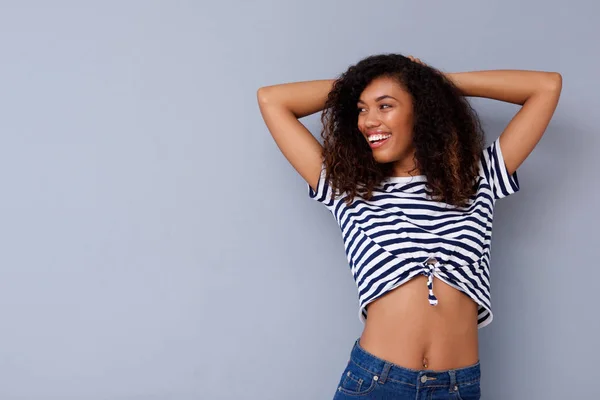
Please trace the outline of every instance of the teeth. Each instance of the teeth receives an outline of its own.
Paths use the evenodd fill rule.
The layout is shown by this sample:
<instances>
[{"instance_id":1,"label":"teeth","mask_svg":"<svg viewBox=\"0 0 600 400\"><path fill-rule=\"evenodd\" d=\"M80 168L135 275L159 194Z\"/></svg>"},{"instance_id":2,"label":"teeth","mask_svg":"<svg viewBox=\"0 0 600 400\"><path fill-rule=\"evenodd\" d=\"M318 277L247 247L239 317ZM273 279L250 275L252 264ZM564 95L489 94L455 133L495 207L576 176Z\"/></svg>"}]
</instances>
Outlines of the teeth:
<instances>
[{"instance_id":1,"label":"teeth","mask_svg":"<svg viewBox=\"0 0 600 400\"><path fill-rule=\"evenodd\" d=\"M371 142L387 139L387 138L391 137L391 134L375 134L377 135L372 135L368 137L368 140Z\"/></svg>"}]
</instances>

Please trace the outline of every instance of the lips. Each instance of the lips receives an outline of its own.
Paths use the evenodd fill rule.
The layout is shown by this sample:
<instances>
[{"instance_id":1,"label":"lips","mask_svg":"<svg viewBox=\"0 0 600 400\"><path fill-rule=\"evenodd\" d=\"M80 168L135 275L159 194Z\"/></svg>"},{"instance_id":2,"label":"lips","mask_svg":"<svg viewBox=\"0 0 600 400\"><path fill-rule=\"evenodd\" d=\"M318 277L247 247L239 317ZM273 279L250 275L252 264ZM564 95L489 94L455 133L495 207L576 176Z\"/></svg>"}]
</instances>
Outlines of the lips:
<instances>
[{"instance_id":1,"label":"lips","mask_svg":"<svg viewBox=\"0 0 600 400\"><path fill-rule=\"evenodd\" d=\"M372 149L381 147L382 146L388 142L392 135L388 132L380 131L369 131L371 132L367 132L367 140L369 144Z\"/></svg>"},{"instance_id":2,"label":"lips","mask_svg":"<svg viewBox=\"0 0 600 400\"><path fill-rule=\"evenodd\" d=\"M373 149L375 149L381 147L387 143L390 139L391 138L388 138L374 142L369 142L369 146Z\"/></svg>"}]
</instances>

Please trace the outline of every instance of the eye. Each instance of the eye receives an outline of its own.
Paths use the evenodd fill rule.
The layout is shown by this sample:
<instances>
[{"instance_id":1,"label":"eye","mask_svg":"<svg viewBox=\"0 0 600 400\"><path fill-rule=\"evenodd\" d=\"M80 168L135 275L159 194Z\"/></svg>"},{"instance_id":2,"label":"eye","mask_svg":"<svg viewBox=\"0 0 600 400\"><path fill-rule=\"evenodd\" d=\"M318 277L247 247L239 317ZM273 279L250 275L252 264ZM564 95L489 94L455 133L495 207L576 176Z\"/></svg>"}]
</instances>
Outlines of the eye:
<instances>
[{"instance_id":1,"label":"eye","mask_svg":"<svg viewBox=\"0 0 600 400\"><path fill-rule=\"evenodd\" d=\"M379 107L391 107L389 108L393 107L389 104L383 104ZM359 107L358 109L357 107L357 111L360 113L364 110L366 109L364 108Z\"/></svg>"}]
</instances>

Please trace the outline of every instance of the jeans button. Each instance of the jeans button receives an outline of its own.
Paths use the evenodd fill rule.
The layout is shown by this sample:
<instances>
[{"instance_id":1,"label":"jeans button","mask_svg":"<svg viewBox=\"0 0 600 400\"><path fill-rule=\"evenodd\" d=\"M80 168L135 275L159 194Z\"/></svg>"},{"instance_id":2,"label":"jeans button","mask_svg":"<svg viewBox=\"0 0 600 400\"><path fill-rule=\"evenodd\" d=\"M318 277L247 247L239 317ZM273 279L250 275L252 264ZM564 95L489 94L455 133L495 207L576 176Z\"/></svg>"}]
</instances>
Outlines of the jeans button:
<instances>
[{"instance_id":1,"label":"jeans button","mask_svg":"<svg viewBox=\"0 0 600 400\"><path fill-rule=\"evenodd\" d=\"M427 378L428 379L426 375L423 375L420 380L421 380L422 384L423 383L427 382Z\"/></svg>"}]
</instances>

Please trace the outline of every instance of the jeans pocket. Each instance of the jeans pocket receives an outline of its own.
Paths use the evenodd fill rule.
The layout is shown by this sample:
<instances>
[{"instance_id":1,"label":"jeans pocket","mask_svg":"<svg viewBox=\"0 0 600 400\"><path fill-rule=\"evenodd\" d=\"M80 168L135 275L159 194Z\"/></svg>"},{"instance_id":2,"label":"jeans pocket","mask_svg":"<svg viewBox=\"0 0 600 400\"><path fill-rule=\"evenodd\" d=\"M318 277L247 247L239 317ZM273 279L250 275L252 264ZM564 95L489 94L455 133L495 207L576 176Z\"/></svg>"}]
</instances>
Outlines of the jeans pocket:
<instances>
[{"instance_id":1,"label":"jeans pocket","mask_svg":"<svg viewBox=\"0 0 600 400\"><path fill-rule=\"evenodd\" d=\"M458 386L457 396L458 400L479 400L481 396L480 385L480 381L476 381L471 383L459 385Z\"/></svg>"},{"instance_id":2,"label":"jeans pocket","mask_svg":"<svg viewBox=\"0 0 600 400\"><path fill-rule=\"evenodd\" d=\"M338 386L338 391L350 396L358 396L365 395L373 391L377 385L376 374L366 370L355 364L354 362L350 361L343 373Z\"/></svg>"}]
</instances>

